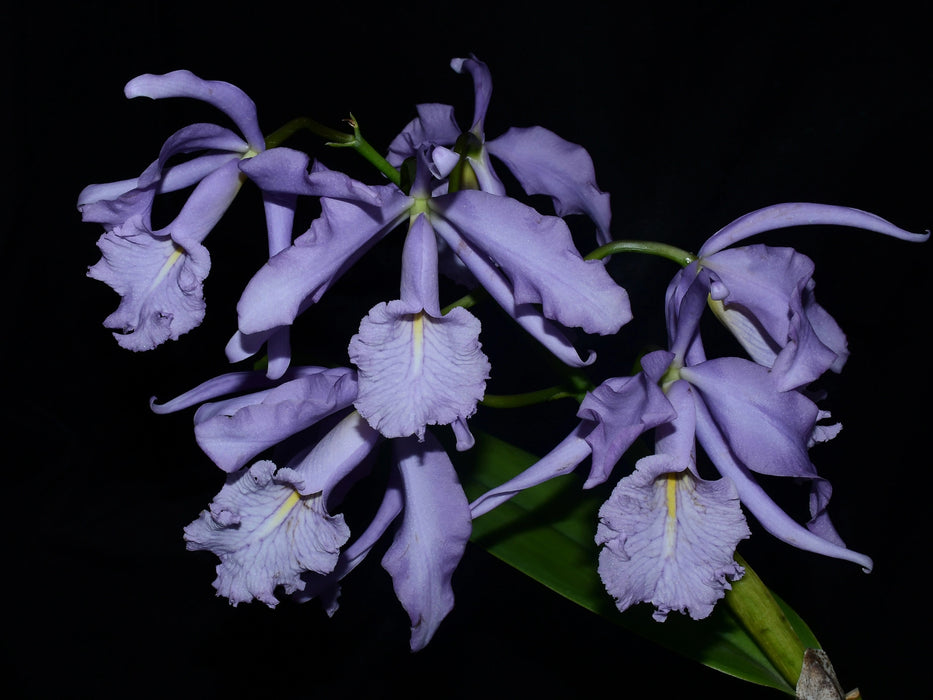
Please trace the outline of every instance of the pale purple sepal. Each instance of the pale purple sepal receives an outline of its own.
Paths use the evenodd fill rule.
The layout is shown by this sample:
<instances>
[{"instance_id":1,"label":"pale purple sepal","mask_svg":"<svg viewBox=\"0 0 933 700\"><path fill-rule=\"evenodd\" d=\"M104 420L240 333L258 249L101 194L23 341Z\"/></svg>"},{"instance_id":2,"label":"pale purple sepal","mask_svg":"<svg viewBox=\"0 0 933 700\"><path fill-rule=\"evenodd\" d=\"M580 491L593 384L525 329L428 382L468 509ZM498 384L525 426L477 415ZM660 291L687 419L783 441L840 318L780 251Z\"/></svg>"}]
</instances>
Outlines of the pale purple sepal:
<instances>
[{"instance_id":1,"label":"pale purple sepal","mask_svg":"<svg viewBox=\"0 0 933 700\"><path fill-rule=\"evenodd\" d=\"M114 182L88 185L79 194L77 205L84 221L98 222L107 225L115 225L124 220L118 214L120 210L118 202L122 196L132 191L157 186L151 189L160 194L172 192L192 186L226 163L237 158L238 154L223 152L202 155L176 164L165 166L165 157L160 157L149 166L140 177Z\"/></svg>"},{"instance_id":2,"label":"pale purple sepal","mask_svg":"<svg viewBox=\"0 0 933 700\"><path fill-rule=\"evenodd\" d=\"M277 469L271 461L259 461L246 471L231 475L208 509L185 528L185 539L189 550L210 550L220 558L214 587L234 605L257 599L274 608L279 603L273 592L281 585L287 595L305 587L300 575L307 571L329 573L336 565L340 548L347 540L350 534L342 516L328 516L321 495L304 495L300 494L301 475L290 469Z\"/></svg>"},{"instance_id":3,"label":"pale purple sepal","mask_svg":"<svg viewBox=\"0 0 933 700\"><path fill-rule=\"evenodd\" d=\"M125 95L129 98L143 96L155 99L174 97L185 97L197 99L210 104L222 111L236 124L254 150L261 151L264 147L264 139L258 124L255 104L242 90L226 82L205 80L186 70L178 70L163 75L143 74L128 82L124 89Z\"/></svg>"},{"instance_id":4,"label":"pale purple sepal","mask_svg":"<svg viewBox=\"0 0 933 700\"><path fill-rule=\"evenodd\" d=\"M659 350L642 357L643 371L634 376L608 379L585 396L577 415L589 423L593 429L585 436L592 449L592 467L583 488L591 488L605 481L618 461L638 437L646 431L674 419L675 411L657 383L674 358L670 352Z\"/></svg>"},{"instance_id":5,"label":"pale purple sepal","mask_svg":"<svg viewBox=\"0 0 933 700\"><path fill-rule=\"evenodd\" d=\"M679 391L676 383L671 390L671 399L677 409L678 416L674 423L658 428L657 454L638 460L635 472L621 480L600 510L596 541L600 546L598 573L621 611L638 602L648 602L655 606L654 620L663 621L671 610L687 613L694 619L706 618L734 581L745 572L733 559L736 543L750 535L734 486L727 478L709 482L698 476L695 463L693 401L686 386L681 382L685 391Z\"/></svg>"},{"instance_id":6,"label":"pale purple sepal","mask_svg":"<svg viewBox=\"0 0 933 700\"><path fill-rule=\"evenodd\" d=\"M337 563L332 572L325 575L310 573L305 573L302 577L306 584L302 590L296 592L292 597L298 602L306 602L314 598L319 598L328 616L333 616L339 607L338 602L340 591L339 582L362 562L381 538L402 510L404 503L403 495L400 484L389 484L377 511L365 530L342 550Z\"/></svg>"},{"instance_id":7,"label":"pale purple sepal","mask_svg":"<svg viewBox=\"0 0 933 700\"><path fill-rule=\"evenodd\" d=\"M826 416L812 401L797 391L782 391L778 385L780 376L757 364L740 358L719 358L681 369L681 376L695 387L738 462L754 472L807 480L811 486L811 520L808 527L835 544L844 545L831 524L826 510L832 491L830 483L818 475L816 468L809 459L808 450L819 431L816 421Z\"/></svg>"},{"instance_id":8,"label":"pale purple sepal","mask_svg":"<svg viewBox=\"0 0 933 700\"><path fill-rule=\"evenodd\" d=\"M471 76L474 83L474 111L471 129L476 135L482 139L484 126L483 125L491 97L492 89L492 83L491 74L486 64L472 55L468 58L455 58L450 61L451 68L458 73L462 73L465 69Z\"/></svg>"},{"instance_id":9,"label":"pale purple sepal","mask_svg":"<svg viewBox=\"0 0 933 700\"><path fill-rule=\"evenodd\" d=\"M323 436L317 442L308 452L295 458L289 465L300 471L304 477L303 486L307 493L322 493L328 506L331 494L347 481L352 474L359 474L358 468L373 451L382 439L379 433L370 427L357 411L351 411Z\"/></svg>"},{"instance_id":10,"label":"pale purple sepal","mask_svg":"<svg viewBox=\"0 0 933 700\"><path fill-rule=\"evenodd\" d=\"M204 382L192 389L162 404L158 404L155 397L150 398L150 409L157 414L165 414L179 411L216 398L229 394L270 388L271 383L265 373L260 371L242 371L222 374ZM291 369L288 373L289 378L303 376L325 371L323 367L300 367Z\"/></svg>"},{"instance_id":11,"label":"pale purple sepal","mask_svg":"<svg viewBox=\"0 0 933 700\"><path fill-rule=\"evenodd\" d=\"M581 327L586 333L613 334L632 318L627 292L611 278L600 261L585 261L574 246L570 230L561 218L543 215L516 200L474 190L458 192L432 201L432 208L459 231L467 241L482 251L500 267L511 283L516 304L541 303L544 316L570 327ZM456 250L456 242L448 239L448 243ZM470 260L463 261L470 268ZM445 234L439 226L438 233Z\"/></svg>"},{"instance_id":12,"label":"pale purple sepal","mask_svg":"<svg viewBox=\"0 0 933 700\"><path fill-rule=\"evenodd\" d=\"M565 140L543 127L511 128L501 136L486 143L488 153L503 161L529 195L543 194L551 197L557 215L585 214L596 224L598 245L604 245L611 240L610 226L611 220L610 196L598 188L592 158L583 147Z\"/></svg>"},{"instance_id":13,"label":"pale purple sepal","mask_svg":"<svg viewBox=\"0 0 933 700\"><path fill-rule=\"evenodd\" d=\"M400 478L404 496L402 519L393 541L382 560L382 564L392 577L396 595L411 619L411 650L421 650L431 639L440 623L453 607L455 600L450 580L462 556L471 533L472 523L468 503L449 458L432 434L427 433L423 442L410 438L397 440L394 444L399 468L392 478Z\"/></svg>"},{"instance_id":14,"label":"pale purple sepal","mask_svg":"<svg viewBox=\"0 0 933 700\"><path fill-rule=\"evenodd\" d=\"M591 452L591 447L584 437L591 427L585 423L581 423L549 453L513 478L479 496L470 505L472 517L476 518L492 510L522 491L550 480L571 473Z\"/></svg>"},{"instance_id":15,"label":"pale purple sepal","mask_svg":"<svg viewBox=\"0 0 933 700\"><path fill-rule=\"evenodd\" d=\"M858 228L894 237L905 241L922 242L929 238L929 232L922 234L908 232L873 214L856 209L832 205L809 203L783 203L760 209L745 215L725 226L706 241L698 252L699 257L704 257L724 249L741 240L757 234L786 227L808 225L831 225Z\"/></svg>"}]
</instances>

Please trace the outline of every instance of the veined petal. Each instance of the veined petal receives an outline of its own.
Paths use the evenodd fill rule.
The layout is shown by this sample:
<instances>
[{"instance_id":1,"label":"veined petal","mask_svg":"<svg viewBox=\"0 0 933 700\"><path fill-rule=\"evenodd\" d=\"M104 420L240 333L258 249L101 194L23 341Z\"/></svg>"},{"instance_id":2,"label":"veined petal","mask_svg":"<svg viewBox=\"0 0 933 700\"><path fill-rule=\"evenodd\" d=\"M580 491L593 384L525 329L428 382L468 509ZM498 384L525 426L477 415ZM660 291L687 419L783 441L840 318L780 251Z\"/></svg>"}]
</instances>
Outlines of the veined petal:
<instances>
[{"instance_id":1,"label":"veined petal","mask_svg":"<svg viewBox=\"0 0 933 700\"><path fill-rule=\"evenodd\" d=\"M816 476L816 469L809 460L807 449L818 415L818 410L815 404L797 391L780 391L776 385L777 378L766 368L742 358L724 357L680 369L680 376L696 388L738 459L753 471L772 475L811 478Z\"/></svg>"},{"instance_id":2,"label":"veined petal","mask_svg":"<svg viewBox=\"0 0 933 700\"><path fill-rule=\"evenodd\" d=\"M780 508L767 494L753 477L746 466L738 462L708 410L705 401L696 401L697 411L697 433L701 444L720 473L734 484L742 502L768 532L779 539L800 549L860 564L867 573L874 565L868 556L849 550L838 542L829 540L799 524Z\"/></svg>"},{"instance_id":3,"label":"veined petal","mask_svg":"<svg viewBox=\"0 0 933 700\"><path fill-rule=\"evenodd\" d=\"M559 217L543 216L533 209L510 198L473 190L458 192L431 200L431 206L472 244L484 252L499 266L511 282L516 304L541 303L545 316L566 326L580 327L588 333L613 334L632 318L627 292L611 278L600 261L585 261L575 248L567 224ZM443 230L435 223L436 229L444 236ZM455 242L447 241L456 249Z\"/></svg>"},{"instance_id":4,"label":"veined petal","mask_svg":"<svg viewBox=\"0 0 933 700\"><path fill-rule=\"evenodd\" d=\"M320 494L303 496L295 489L301 478L290 469L277 469L273 462L260 461L246 471L229 476L226 483L207 510L201 512L200 517L184 528L188 550L211 550L221 559L214 585L220 595L227 597L232 605L257 599L274 608L278 602L273 592L277 586L283 586L287 594L305 587L300 575L305 572L329 573L336 564L340 548L347 540L350 534L342 515L331 516L326 513Z\"/></svg>"},{"instance_id":5,"label":"veined petal","mask_svg":"<svg viewBox=\"0 0 933 700\"><path fill-rule=\"evenodd\" d=\"M186 97L201 100L219 109L232 119L253 149L258 152L264 150L264 139L258 124L255 104L242 90L231 84L221 81L211 81L202 79L187 70L178 70L163 75L143 74L128 82L124 90L126 97L131 98L142 96L157 99L172 97Z\"/></svg>"},{"instance_id":6,"label":"veined petal","mask_svg":"<svg viewBox=\"0 0 933 700\"><path fill-rule=\"evenodd\" d=\"M656 428L656 454L637 461L635 472L621 480L600 510L596 541L605 546L600 550L599 573L621 611L636 602L650 602L656 606L655 619L662 622L671 610L687 612L695 619L705 618L743 571L732 558L738 541L750 535L734 487L729 480L707 481L700 478L696 469L696 414L693 390L686 381L676 381L668 388L668 396L677 418Z\"/></svg>"},{"instance_id":7,"label":"veined petal","mask_svg":"<svg viewBox=\"0 0 933 700\"><path fill-rule=\"evenodd\" d=\"M583 147L565 140L545 128L537 126L528 128L511 128L504 134L485 144L488 152L503 161L529 195L544 194L552 198L557 215L586 214L597 226L597 242L602 245L611 241L610 225L611 215L609 195L598 188L592 158Z\"/></svg>"},{"instance_id":8,"label":"veined petal","mask_svg":"<svg viewBox=\"0 0 933 700\"><path fill-rule=\"evenodd\" d=\"M604 482L609 476L616 464L639 436L648 430L673 419L676 414L671 404L659 386L658 381L674 356L666 351L656 351L642 359L645 371L631 377L609 379L587 394L580 406L577 416L592 425L592 430L585 436L593 451L592 466L584 488L590 488Z\"/></svg>"},{"instance_id":9,"label":"veined petal","mask_svg":"<svg viewBox=\"0 0 933 700\"><path fill-rule=\"evenodd\" d=\"M393 541L382 559L382 565L391 575L397 597L409 615L412 625L411 649L416 652L428 643L443 619L453 607L454 601L451 578L462 556L471 533L472 525L468 503L450 460L434 436L427 432L423 443L411 438L399 440L395 444L398 468L392 480L400 479L405 503L402 521Z\"/></svg>"},{"instance_id":10,"label":"veined petal","mask_svg":"<svg viewBox=\"0 0 933 700\"><path fill-rule=\"evenodd\" d=\"M582 359L568 337L564 329L544 316L534 304L517 304L511 286L502 273L487 256L483 254L462 238L457 230L442 218L432 220L432 225L447 245L447 249L459 259L475 277L484 288L516 322L559 359L569 366L580 367L592 364L596 358L596 354L591 351L587 353L586 359Z\"/></svg>"},{"instance_id":11,"label":"veined petal","mask_svg":"<svg viewBox=\"0 0 933 700\"><path fill-rule=\"evenodd\" d=\"M250 395L201 406L194 416L196 440L205 453L223 470L229 472L236 471L261 452L319 421L323 418L351 405L357 394L356 380L351 369L336 368L306 375L286 382L276 387Z\"/></svg>"},{"instance_id":12,"label":"veined petal","mask_svg":"<svg viewBox=\"0 0 933 700\"><path fill-rule=\"evenodd\" d=\"M424 436L426 424L445 425L474 414L477 402L483 397L490 367L479 342L480 322L465 309L457 308L437 319L398 300L374 306L361 324L359 333L352 338L349 347L350 360L359 367L359 396L355 405L368 422L386 437Z\"/></svg>"},{"instance_id":13,"label":"veined petal","mask_svg":"<svg viewBox=\"0 0 933 700\"><path fill-rule=\"evenodd\" d=\"M784 203L763 208L742 216L721 229L707 240L699 250L699 257L708 256L753 235L764 232L792 226L809 225L833 225L864 229L912 242L923 242L929 238L929 232L922 234L910 233L875 215L861 210L839 206L809 203Z\"/></svg>"},{"instance_id":14,"label":"veined petal","mask_svg":"<svg viewBox=\"0 0 933 700\"><path fill-rule=\"evenodd\" d=\"M247 285L237 306L240 332L247 335L264 332L276 327L290 325L303 309L316 302L345 271L374 244L408 217L411 200L394 188L396 195L389 194L383 209L362 208L355 203L327 198L321 198L322 215L313 222L309 230L297 238L291 246L271 258L254 276Z\"/></svg>"},{"instance_id":15,"label":"veined petal","mask_svg":"<svg viewBox=\"0 0 933 700\"><path fill-rule=\"evenodd\" d=\"M91 185L80 193L78 208L82 215L82 221L101 223L107 232L122 226L134 215L141 226L148 230L150 226L150 215L156 191L154 187L144 186L140 187L140 182L152 183L159 180L160 162L156 160L148 166L141 176L134 181L125 181L108 185ZM133 182L134 186L122 193L116 194L116 190ZM111 199L103 197L111 194L117 195Z\"/></svg>"}]
</instances>

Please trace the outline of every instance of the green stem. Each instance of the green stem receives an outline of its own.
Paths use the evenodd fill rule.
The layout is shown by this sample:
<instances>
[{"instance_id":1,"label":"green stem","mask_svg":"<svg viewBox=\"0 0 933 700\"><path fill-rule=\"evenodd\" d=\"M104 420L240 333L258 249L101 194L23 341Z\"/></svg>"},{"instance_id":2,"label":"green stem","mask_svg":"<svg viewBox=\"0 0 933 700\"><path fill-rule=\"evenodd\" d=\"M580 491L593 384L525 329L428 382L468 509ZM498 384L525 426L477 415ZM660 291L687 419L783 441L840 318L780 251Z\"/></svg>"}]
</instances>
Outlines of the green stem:
<instances>
[{"instance_id":1,"label":"green stem","mask_svg":"<svg viewBox=\"0 0 933 700\"><path fill-rule=\"evenodd\" d=\"M475 291L470 293L451 303L442 309L442 316L448 313L455 307L470 308L483 299L489 296L484 288L480 288Z\"/></svg>"},{"instance_id":2,"label":"green stem","mask_svg":"<svg viewBox=\"0 0 933 700\"><path fill-rule=\"evenodd\" d=\"M731 611L746 629L791 688L796 687L801 671L806 646L800 639L767 587L741 556L736 552L735 561L746 569L744 576L732 584L732 589L725 594L725 601Z\"/></svg>"},{"instance_id":3,"label":"green stem","mask_svg":"<svg viewBox=\"0 0 933 700\"><path fill-rule=\"evenodd\" d=\"M353 127L354 133L350 140L328 144L337 147L352 147L359 154L373 165L395 185L401 186L401 173L394 167L362 137L358 123L351 113L349 120L344 120Z\"/></svg>"},{"instance_id":4,"label":"green stem","mask_svg":"<svg viewBox=\"0 0 933 700\"><path fill-rule=\"evenodd\" d=\"M588 260L601 259L616 253L634 252L653 255L669 259L685 267L695 260L696 256L684 250L671 245L650 241L628 240L613 241L598 248L586 255L584 259Z\"/></svg>"},{"instance_id":5,"label":"green stem","mask_svg":"<svg viewBox=\"0 0 933 700\"><path fill-rule=\"evenodd\" d=\"M488 394L481 400L480 404L493 408L515 408L543 403L553 400L576 396L572 393L568 392L564 386L555 386L544 389L525 393L506 395L492 395Z\"/></svg>"},{"instance_id":6,"label":"green stem","mask_svg":"<svg viewBox=\"0 0 933 700\"><path fill-rule=\"evenodd\" d=\"M401 179L399 171L395 168L362 137L357 121L352 115L345 121L353 127L354 134L349 134L327 127L312 119L305 117L296 118L290 121L269 135L265 139L267 149L277 147L300 130L304 129L326 139L329 146L336 147L350 147L357 151L361 156L372 164L390 180L393 184L400 185Z\"/></svg>"},{"instance_id":7,"label":"green stem","mask_svg":"<svg viewBox=\"0 0 933 700\"><path fill-rule=\"evenodd\" d=\"M266 148L271 149L279 146L298 131L303 129L311 132L326 139L334 144L345 145L352 145L355 136L325 126L309 118L299 117L290 121L265 138Z\"/></svg>"}]
</instances>

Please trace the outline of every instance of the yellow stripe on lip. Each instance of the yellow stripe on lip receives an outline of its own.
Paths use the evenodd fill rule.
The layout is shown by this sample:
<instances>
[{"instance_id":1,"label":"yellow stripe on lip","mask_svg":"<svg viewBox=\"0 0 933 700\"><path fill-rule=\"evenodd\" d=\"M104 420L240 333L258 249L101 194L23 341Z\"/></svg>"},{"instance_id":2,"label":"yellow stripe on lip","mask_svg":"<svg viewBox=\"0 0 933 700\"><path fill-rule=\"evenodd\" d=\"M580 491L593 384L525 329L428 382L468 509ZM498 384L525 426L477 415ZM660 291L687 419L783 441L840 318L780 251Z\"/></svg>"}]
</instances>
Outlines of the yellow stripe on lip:
<instances>
[{"instance_id":1,"label":"yellow stripe on lip","mask_svg":"<svg viewBox=\"0 0 933 700\"><path fill-rule=\"evenodd\" d=\"M665 529L665 538L664 553L668 554L674 551L676 537L677 493L677 486L679 479L679 475L674 473L668 473L665 477L665 496L667 508L667 517Z\"/></svg>"},{"instance_id":2,"label":"yellow stripe on lip","mask_svg":"<svg viewBox=\"0 0 933 700\"><path fill-rule=\"evenodd\" d=\"M424 350L424 323L423 312L419 312L414 315L412 326L413 354L412 371L419 374L423 366Z\"/></svg>"},{"instance_id":3,"label":"yellow stripe on lip","mask_svg":"<svg viewBox=\"0 0 933 700\"><path fill-rule=\"evenodd\" d=\"M150 291L157 287L168 274L172 268L185 253L185 250L177 244L173 242L173 251L166 260L151 284L149 289Z\"/></svg>"},{"instance_id":4,"label":"yellow stripe on lip","mask_svg":"<svg viewBox=\"0 0 933 700\"><path fill-rule=\"evenodd\" d=\"M288 516L300 500L301 496L297 491L293 490L288 497L270 517L268 517L256 531L255 536L260 538L264 537L278 527Z\"/></svg>"}]
</instances>

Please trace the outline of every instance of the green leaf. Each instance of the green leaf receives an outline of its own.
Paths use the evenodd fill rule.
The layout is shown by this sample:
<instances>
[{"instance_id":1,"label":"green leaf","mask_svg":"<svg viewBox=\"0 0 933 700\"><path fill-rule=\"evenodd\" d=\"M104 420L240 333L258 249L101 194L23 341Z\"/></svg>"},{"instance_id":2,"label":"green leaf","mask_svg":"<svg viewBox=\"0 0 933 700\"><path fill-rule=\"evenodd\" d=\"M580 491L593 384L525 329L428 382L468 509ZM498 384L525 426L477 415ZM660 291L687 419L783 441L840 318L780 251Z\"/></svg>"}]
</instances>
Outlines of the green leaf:
<instances>
[{"instance_id":1,"label":"green leaf","mask_svg":"<svg viewBox=\"0 0 933 700\"><path fill-rule=\"evenodd\" d=\"M598 552L594 539L598 509L610 494L608 484L585 492L579 475L569 474L526 490L474 521L473 541L500 559L574 602L662 646L727 674L794 695L793 685L771 660L727 605L718 605L710 617L699 622L673 613L663 624L652 620L650 606L640 604L620 614L596 573ZM470 500L506 481L536 461L538 457L491 435L475 431L476 443L473 449L460 455L466 460L460 466L461 480ZM801 645L819 648L818 642L802 619L780 599L773 596Z\"/></svg>"}]
</instances>

